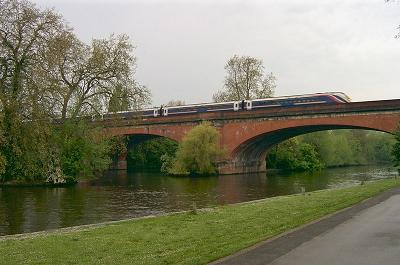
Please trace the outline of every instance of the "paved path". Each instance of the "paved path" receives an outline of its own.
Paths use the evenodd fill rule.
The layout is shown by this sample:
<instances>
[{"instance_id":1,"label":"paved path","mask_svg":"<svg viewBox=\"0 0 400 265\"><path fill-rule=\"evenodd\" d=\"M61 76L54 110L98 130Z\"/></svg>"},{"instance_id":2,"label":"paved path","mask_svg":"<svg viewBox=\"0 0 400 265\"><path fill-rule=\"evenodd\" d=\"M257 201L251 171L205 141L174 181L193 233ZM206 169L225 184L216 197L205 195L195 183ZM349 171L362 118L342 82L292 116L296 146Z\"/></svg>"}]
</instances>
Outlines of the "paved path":
<instances>
[{"instance_id":1,"label":"paved path","mask_svg":"<svg viewBox=\"0 0 400 265\"><path fill-rule=\"evenodd\" d=\"M400 188L396 188L336 214L273 240L267 241L256 246L214 263L215 264L244 264L248 265L257 264L290 265L321 265L359 265L400 265Z\"/></svg>"}]
</instances>

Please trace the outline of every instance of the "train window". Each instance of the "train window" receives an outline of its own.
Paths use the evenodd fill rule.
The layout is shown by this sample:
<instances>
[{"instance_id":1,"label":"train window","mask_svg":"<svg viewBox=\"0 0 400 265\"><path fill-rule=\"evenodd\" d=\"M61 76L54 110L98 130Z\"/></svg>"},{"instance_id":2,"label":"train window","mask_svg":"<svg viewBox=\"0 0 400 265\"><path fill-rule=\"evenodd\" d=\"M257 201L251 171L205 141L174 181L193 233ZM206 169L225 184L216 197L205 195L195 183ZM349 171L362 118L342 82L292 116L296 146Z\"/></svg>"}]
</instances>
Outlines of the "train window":
<instances>
[{"instance_id":1,"label":"train window","mask_svg":"<svg viewBox=\"0 0 400 265\"><path fill-rule=\"evenodd\" d=\"M164 108L164 116L168 116L168 108Z\"/></svg>"},{"instance_id":2,"label":"train window","mask_svg":"<svg viewBox=\"0 0 400 265\"><path fill-rule=\"evenodd\" d=\"M247 110L251 110L252 108L252 101L247 101L246 104L246 108Z\"/></svg>"},{"instance_id":3,"label":"train window","mask_svg":"<svg viewBox=\"0 0 400 265\"><path fill-rule=\"evenodd\" d=\"M158 110L156 107L153 111L153 116L156 117L158 116Z\"/></svg>"},{"instance_id":4,"label":"train window","mask_svg":"<svg viewBox=\"0 0 400 265\"><path fill-rule=\"evenodd\" d=\"M234 111L238 111L239 109L239 102L234 102L233 107Z\"/></svg>"}]
</instances>

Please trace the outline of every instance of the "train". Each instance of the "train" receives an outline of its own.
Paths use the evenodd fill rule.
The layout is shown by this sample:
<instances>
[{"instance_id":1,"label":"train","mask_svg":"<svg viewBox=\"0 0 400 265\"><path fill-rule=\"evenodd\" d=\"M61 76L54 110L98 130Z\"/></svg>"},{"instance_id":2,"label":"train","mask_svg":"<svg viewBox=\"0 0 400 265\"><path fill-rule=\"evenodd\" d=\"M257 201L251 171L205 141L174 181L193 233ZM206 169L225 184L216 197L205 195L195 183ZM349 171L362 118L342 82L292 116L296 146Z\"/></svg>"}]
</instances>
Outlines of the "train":
<instances>
[{"instance_id":1,"label":"train","mask_svg":"<svg viewBox=\"0 0 400 265\"><path fill-rule=\"evenodd\" d=\"M158 107L146 109L139 111L127 111L103 114L101 119L113 119L117 116L123 119L127 119L140 116L143 117L163 117L187 114L202 113L228 111L247 111L275 107L284 107L284 108L302 105L311 105L332 103L336 104L347 103L351 101L349 97L344 92L327 92L323 93L319 93L268 98L249 100L234 101L215 103L192 104L188 105Z\"/></svg>"}]
</instances>

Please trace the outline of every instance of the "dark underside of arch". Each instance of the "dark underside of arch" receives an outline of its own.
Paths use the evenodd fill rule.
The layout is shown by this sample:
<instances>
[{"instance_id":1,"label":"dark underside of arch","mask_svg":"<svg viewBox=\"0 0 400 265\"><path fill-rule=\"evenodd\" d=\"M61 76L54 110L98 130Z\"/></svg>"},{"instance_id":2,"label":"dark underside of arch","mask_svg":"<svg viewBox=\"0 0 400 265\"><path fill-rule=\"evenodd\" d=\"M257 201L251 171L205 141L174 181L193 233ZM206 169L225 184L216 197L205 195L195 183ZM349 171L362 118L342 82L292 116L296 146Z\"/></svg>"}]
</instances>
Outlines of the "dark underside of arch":
<instances>
[{"instance_id":1,"label":"dark underside of arch","mask_svg":"<svg viewBox=\"0 0 400 265\"><path fill-rule=\"evenodd\" d=\"M380 131L378 129L344 125L313 125L309 126L303 126L281 129L256 136L239 145L234 151L232 155L232 161L236 167L242 168L237 171L247 172L258 172L265 171L265 156L270 148L290 138L309 133L327 130L348 129L354 129L369 130Z\"/></svg>"}]
</instances>

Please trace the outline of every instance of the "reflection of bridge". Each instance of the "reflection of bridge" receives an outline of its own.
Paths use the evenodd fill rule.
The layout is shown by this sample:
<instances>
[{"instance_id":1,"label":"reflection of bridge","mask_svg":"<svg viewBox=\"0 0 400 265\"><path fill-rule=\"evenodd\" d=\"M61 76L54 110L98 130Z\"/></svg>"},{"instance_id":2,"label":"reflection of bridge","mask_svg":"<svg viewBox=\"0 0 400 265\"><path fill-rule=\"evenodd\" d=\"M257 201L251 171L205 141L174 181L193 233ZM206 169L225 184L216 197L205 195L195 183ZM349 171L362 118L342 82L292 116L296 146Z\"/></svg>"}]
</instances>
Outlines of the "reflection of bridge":
<instances>
[{"instance_id":1,"label":"reflection of bridge","mask_svg":"<svg viewBox=\"0 0 400 265\"><path fill-rule=\"evenodd\" d=\"M226 173L257 172L265 170L265 158L267 150L274 145L289 138L306 133L331 129L366 129L393 133L400 121L400 99L390 100L359 102L340 104L307 105L287 108L278 107L248 111L203 113L131 120L116 120L111 123L103 122L108 133L112 135L137 135L141 139L158 136L166 137L179 142L188 131L202 121L209 120L221 133L220 145L228 151L229 158L219 164L220 173ZM126 168L126 155L120 155L118 163L118 167L122 169Z\"/></svg>"}]
</instances>

